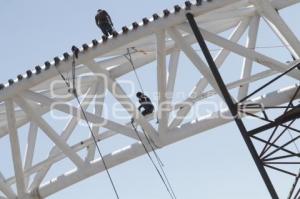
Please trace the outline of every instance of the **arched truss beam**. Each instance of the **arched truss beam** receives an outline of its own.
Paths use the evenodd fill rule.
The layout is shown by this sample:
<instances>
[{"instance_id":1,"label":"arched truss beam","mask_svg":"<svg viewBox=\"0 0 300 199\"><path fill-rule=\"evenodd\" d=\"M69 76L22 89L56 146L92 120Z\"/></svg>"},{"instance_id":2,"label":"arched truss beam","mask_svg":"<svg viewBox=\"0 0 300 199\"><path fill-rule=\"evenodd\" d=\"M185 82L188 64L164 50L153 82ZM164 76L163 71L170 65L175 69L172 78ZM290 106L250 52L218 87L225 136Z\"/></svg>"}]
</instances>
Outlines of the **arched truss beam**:
<instances>
[{"instance_id":1,"label":"arched truss beam","mask_svg":"<svg viewBox=\"0 0 300 199\"><path fill-rule=\"evenodd\" d=\"M104 156L109 168L145 154L132 128L127 124L122 124L101 116L103 108L100 104L104 101L104 97L96 97L107 89L131 116L136 117L136 122L144 128L157 146L163 147L186 138L232 121L218 116L221 114L230 116L228 110L219 111L199 120L193 122L183 123L185 117L189 112L194 104L210 96L219 94L219 90L207 66L191 46L196 41L186 21L185 16L186 10L150 23L127 34L119 35L117 39L111 39L107 42L81 53L77 62L77 74L84 76L81 83L83 90L81 102L85 111L90 104L95 108L94 112L87 112L88 121L92 124L93 131L98 139L108 139L116 135L122 135L131 139L136 143ZM67 142L77 125L78 121L82 120L83 116L78 107L66 104L73 98L58 99L51 96L48 86L50 82L60 79L54 66L46 71L16 83L0 91L0 121L0 137L9 135L13 154L14 170L17 176L6 179L0 174L0 190L8 199L17 196L26 197L31 192L36 194L38 189L39 196L44 198L104 170L101 160L95 160L95 150L91 137L69 147ZM242 0L215 0L210 3L204 2L202 6L193 6L189 11L195 15L198 24L206 40L222 48L214 59L218 67L221 67L231 52L244 57L243 68L240 79L230 82L226 85L228 89L239 88L237 100L247 95L250 84L284 71L295 63L286 64L256 51L255 47L260 18L264 19L295 58L299 58L300 46L297 38L281 18L276 11L300 2L296 0L285 1L275 0L268 2L261 0L250 1ZM192 95L182 102L156 110L162 112L157 130L149 122L155 118L156 113L146 118L141 117L138 111L128 107L136 107L129 97L122 98L118 96L128 96L117 81L119 77L132 71L132 67L124 57L125 49L134 47L139 51L131 55L137 68L156 61L158 90L160 94L159 105L172 101L172 95L167 97L166 92L173 93L180 55L185 54L202 75L192 92ZM50 151L46 159L33 165L38 128L42 130L56 145ZM296 87L291 87L282 91L276 91L265 96L249 100L253 103L262 103L266 106L275 106L289 101L289 97L295 91ZM42 184L48 172L53 165L63 159L70 159L77 169L70 173L60 176L53 182ZM61 133L57 132L42 116L52 110L56 110L72 116ZM28 137L28 146L22 163L18 141L18 128L30 122ZM254 61L270 69L252 75L251 69ZM62 61L59 66L59 70L64 74L72 69L69 61ZM109 80L107 87L101 86L101 79L93 74L101 73ZM237 44L239 40L248 29L248 40L245 46ZM235 28L227 40L217 34ZM58 93L65 93L65 86L59 86L51 90ZM288 74L294 79L299 80L300 75L299 71L294 71ZM76 153L83 150L87 150L86 157L82 158ZM170 116L171 110L177 110L177 115L172 120ZM12 184L17 184L17 194L11 188ZM213 90L204 92L208 85L212 86ZM99 133L100 126L109 130ZM165 56L171 56L168 64ZM99 104L92 102L95 98ZM32 182L28 179L34 175Z\"/></svg>"},{"instance_id":2,"label":"arched truss beam","mask_svg":"<svg viewBox=\"0 0 300 199\"><path fill-rule=\"evenodd\" d=\"M163 146L169 145L186 138L216 127L223 125L232 121L232 119L219 118L219 114L226 115L230 118L230 114L228 110L225 110L221 112L216 112L212 114L214 117L209 118L188 124L186 124L179 128L175 128L168 131L165 138L165 142ZM91 165L84 173L79 170L69 174L59 177L60 180L56 182L43 185L40 189L40 194L45 197L61 190L77 182L94 175L105 170L100 159ZM105 157L109 168L116 166L127 161L136 158L146 153L140 143L136 143L110 154ZM253 103L263 103L267 106L274 106L279 105L286 102L289 98L288 96L292 95L295 91L297 87L291 87L291 88L282 92L280 91L274 92L269 94L265 97L260 98L250 102ZM270 103L272 98L273 98L276 97L276 100Z\"/></svg>"}]
</instances>

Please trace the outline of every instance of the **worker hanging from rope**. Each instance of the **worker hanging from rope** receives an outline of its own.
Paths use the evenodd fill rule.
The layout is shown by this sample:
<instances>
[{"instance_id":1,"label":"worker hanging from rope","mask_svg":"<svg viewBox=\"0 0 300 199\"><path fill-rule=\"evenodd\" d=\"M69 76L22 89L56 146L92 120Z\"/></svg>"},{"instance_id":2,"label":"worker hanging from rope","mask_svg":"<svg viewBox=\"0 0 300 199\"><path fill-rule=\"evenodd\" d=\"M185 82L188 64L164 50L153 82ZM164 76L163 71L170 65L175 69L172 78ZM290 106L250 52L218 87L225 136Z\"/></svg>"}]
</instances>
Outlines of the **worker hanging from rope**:
<instances>
[{"instance_id":1,"label":"worker hanging from rope","mask_svg":"<svg viewBox=\"0 0 300 199\"><path fill-rule=\"evenodd\" d=\"M139 100L140 106L139 105L138 109L142 114L144 116L148 115L152 113L153 113L154 109L154 107L149 97L145 95L145 94L141 92L137 92L136 95L136 96ZM133 117L131 120L131 123L133 123L134 119Z\"/></svg>"},{"instance_id":2,"label":"worker hanging from rope","mask_svg":"<svg viewBox=\"0 0 300 199\"><path fill-rule=\"evenodd\" d=\"M141 111L141 109L145 109L140 113L144 116L148 115L149 114L153 113L154 109L154 106L151 101L149 97L145 95L141 92L137 92L136 95L139 100L140 106L138 108L139 111Z\"/></svg>"},{"instance_id":3,"label":"worker hanging from rope","mask_svg":"<svg viewBox=\"0 0 300 199\"><path fill-rule=\"evenodd\" d=\"M105 10L99 9L95 17L96 24L102 31L105 36L107 36L112 35L114 30L112 21L110 16Z\"/></svg>"},{"instance_id":4,"label":"worker hanging from rope","mask_svg":"<svg viewBox=\"0 0 300 199\"><path fill-rule=\"evenodd\" d=\"M154 106L151 101L150 98L143 93L142 92L138 92L137 91L136 96L139 100L140 106L139 105L138 109L141 113L144 116L148 115L152 113L153 113L154 109ZM134 122L134 118L132 118L131 121L132 124Z\"/></svg>"},{"instance_id":5,"label":"worker hanging from rope","mask_svg":"<svg viewBox=\"0 0 300 199\"><path fill-rule=\"evenodd\" d=\"M124 57L128 60L132 67L132 69L134 73L139 84L140 88L142 92L138 92L137 91L136 96L139 100L140 105L138 108L138 109L144 117L145 116L149 114L153 113L154 109L154 107L149 97L144 94L144 92L140 79L138 75L132 59L131 53L129 48L127 48L127 54L124 55ZM131 48L134 49L136 53L137 52L135 48ZM132 123L134 121L133 117L132 119ZM140 110L143 109L142 111Z\"/></svg>"}]
</instances>

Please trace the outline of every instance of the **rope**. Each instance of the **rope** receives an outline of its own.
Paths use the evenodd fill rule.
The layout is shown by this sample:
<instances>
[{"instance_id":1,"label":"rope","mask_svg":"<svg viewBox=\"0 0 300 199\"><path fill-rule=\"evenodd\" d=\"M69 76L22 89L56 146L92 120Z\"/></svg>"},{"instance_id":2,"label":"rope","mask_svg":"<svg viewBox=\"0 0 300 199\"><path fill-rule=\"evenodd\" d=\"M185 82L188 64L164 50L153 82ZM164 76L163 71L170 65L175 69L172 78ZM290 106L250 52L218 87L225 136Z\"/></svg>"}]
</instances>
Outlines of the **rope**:
<instances>
[{"instance_id":1,"label":"rope","mask_svg":"<svg viewBox=\"0 0 300 199\"><path fill-rule=\"evenodd\" d=\"M164 177L165 177L166 181L170 188L170 189L176 199L175 191L174 193L174 191L169 180L168 181L168 176L167 176L165 171L163 167L164 167L164 165L160 158L156 152L156 150L153 146L153 144L152 146L153 140L152 143L149 137L143 128L142 129L142 130L144 134L149 145L150 145L153 152L154 153L157 160L159 164L159 165Z\"/></svg>"},{"instance_id":2,"label":"rope","mask_svg":"<svg viewBox=\"0 0 300 199\"><path fill-rule=\"evenodd\" d=\"M96 136L95 136L89 123L85 112L83 108L80 103L79 99L76 93L76 90L74 90L74 95L79 105L85 120L87 124L93 138L94 143L100 156L104 166L107 174L108 176L114 191L117 199L119 199L120 198L118 194L117 190L110 173L108 169L107 165L104 159L104 157L97 142Z\"/></svg>"},{"instance_id":3,"label":"rope","mask_svg":"<svg viewBox=\"0 0 300 199\"><path fill-rule=\"evenodd\" d=\"M72 66L72 78L73 84L72 93L76 99L77 102L80 107L82 113L85 121L88 127L93 139L95 145L99 154L105 169L108 176L111 184L113 188L115 195L117 199L121 199L120 198L113 180L110 173L108 169L108 167L104 159L104 157L97 142L96 136L94 134L92 130L91 126L89 122L86 114L80 102L79 98L77 94L75 80L75 65L76 65L75 61L75 57L73 55ZM70 83L66 81L66 79L58 69L57 70L60 75L65 82L67 86L71 89Z\"/></svg>"},{"instance_id":4,"label":"rope","mask_svg":"<svg viewBox=\"0 0 300 199\"><path fill-rule=\"evenodd\" d=\"M164 163L163 162L157 153L155 148L159 148L154 142L147 134L144 130L142 127L142 129L148 143L151 147L152 150L155 155L156 158L160 165L160 166L164 167Z\"/></svg>"},{"instance_id":5,"label":"rope","mask_svg":"<svg viewBox=\"0 0 300 199\"><path fill-rule=\"evenodd\" d=\"M124 55L124 57L128 60L131 65L134 72L136 78L139 84L140 90L143 92L141 93L145 93L139 77L136 70L135 66L132 59L131 53L129 48L127 48L127 54ZM146 52L142 50L138 50L134 47L130 47L135 51L133 52L140 52L144 54L148 54ZM157 116L157 122L156 122L158 125L159 121L159 120ZM129 57L126 56L128 55Z\"/></svg>"},{"instance_id":6,"label":"rope","mask_svg":"<svg viewBox=\"0 0 300 199\"><path fill-rule=\"evenodd\" d=\"M152 164L156 170L161 179L164 184L167 191L172 199L176 199L176 196L170 184L168 179L163 170L162 168L163 173L162 175L159 169L155 163L144 143L141 138L133 122L131 122L132 127L133 127L136 134L149 158ZM149 143L149 141L146 134L144 130L143 131L143 132L145 136L148 141ZM152 145L150 143L150 145L152 149Z\"/></svg>"},{"instance_id":7,"label":"rope","mask_svg":"<svg viewBox=\"0 0 300 199\"><path fill-rule=\"evenodd\" d=\"M131 53L129 48L127 48L127 54L124 55L124 57L128 60L131 65L134 72L135 76L137 80L141 91L144 93L144 92L140 79L138 75L132 59ZM127 56L128 54L128 58Z\"/></svg>"},{"instance_id":8,"label":"rope","mask_svg":"<svg viewBox=\"0 0 300 199\"><path fill-rule=\"evenodd\" d=\"M61 77L64 81L64 82L69 89L70 85L70 84L68 80L67 81L67 77L66 79L63 74L57 69L59 68L56 68L57 71Z\"/></svg>"}]
</instances>

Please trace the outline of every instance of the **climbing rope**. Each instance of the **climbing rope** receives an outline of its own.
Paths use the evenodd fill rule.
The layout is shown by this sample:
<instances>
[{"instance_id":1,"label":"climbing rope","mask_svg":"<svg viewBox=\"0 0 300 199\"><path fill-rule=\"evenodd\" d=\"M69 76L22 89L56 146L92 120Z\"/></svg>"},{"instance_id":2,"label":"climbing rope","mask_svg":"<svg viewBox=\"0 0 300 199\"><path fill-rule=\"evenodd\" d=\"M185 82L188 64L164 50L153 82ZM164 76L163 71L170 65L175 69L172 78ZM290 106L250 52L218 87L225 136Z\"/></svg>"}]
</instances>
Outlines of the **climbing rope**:
<instances>
[{"instance_id":1,"label":"climbing rope","mask_svg":"<svg viewBox=\"0 0 300 199\"><path fill-rule=\"evenodd\" d=\"M129 48L127 48L127 54L124 55L124 57L128 60L131 65L134 72L136 78L139 84L140 90L144 93L143 87L141 83L140 79L138 75L134 64L132 58L131 53Z\"/></svg>"},{"instance_id":2,"label":"climbing rope","mask_svg":"<svg viewBox=\"0 0 300 199\"><path fill-rule=\"evenodd\" d=\"M108 167L104 159L104 157L101 151L97 141L96 137L93 132L84 109L83 108L80 102L76 89L76 80L75 76L76 76L75 72L76 60L75 60L78 56L78 54L74 53L72 63L72 82L73 86L72 89L69 81L67 81L67 80L60 71L56 68L58 72L64 81L67 86L69 90L69 92L73 94L79 106L85 121L91 134L94 143L100 156L102 162L104 166L106 172L108 176L113 189L116 197L118 199L120 199L119 195L116 188L115 184L108 169Z\"/></svg>"},{"instance_id":3,"label":"climbing rope","mask_svg":"<svg viewBox=\"0 0 300 199\"><path fill-rule=\"evenodd\" d=\"M124 55L124 56L130 63L135 74L137 80L139 83L140 89L144 94L144 91L139 77L137 73L136 68L133 62L130 50L130 48L128 48L127 49L127 54ZM145 132L143 128L143 130L144 134L149 144L150 145L153 152L154 153L157 160L160 166L161 167L165 166L164 165L161 159L156 152L155 147L158 148L156 145L154 148L155 143L151 140L150 139ZM132 50L133 48L134 52L141 52L145 54L146 54L146 52L142 50L138 50L134 47L131 48ZM159 121L157 117L157 124L158 122Z\"/></svg>"},{"instance_id":4,"label":"climbing rope","mask_svg":"<svg viewBox=\"0 0 300 199\"><path fill-rule=\"evenodd\" d=\"M141 93L145 93L139 77L137 73L136 68L133 62L131 54L133 53L129 51L131 50L129 49L131 48L127 48L127 54L124 54L124 57L128 60L131 65L134 72L136 78L139 84L140 90L143 92ZM138 50L134 47L131 47L132 50L133 48L134 52L140 52L144 54L148 54L144 51L142 50ZM159 122L158 116L156 117L157 121L156 123L158 124Z\"/></svg>"},{"instance_id":5,"label":"climbing rope","mask_svg":"<svg viewBox=\"0 0 300 199\"><path fill-rule=\"evenodd\" d=\"M149 145L150 145L153 152L157 160L160 165L160 166L164 167L164 163L163 162L157 153L155 148L159 148L155 143L147 134L144 130L142 127L143 133L144 134L147 141Z\"/></svg>"},{"instance_id":6,"label":"climbing rope","mask_svg":"<svg viewBox=\"0 0 300 199\"><path fill-rule=\"evenodd\" d=\"M108 169L108 167L104 159L104 157L97 142L96 136L94 134L92 130L91 125L90 125L85 112L82 106L76 93L76 90L72 90L74 91L74 95L80 107L82 113L84 117L86 124L87 124L93 139L95 145L99 154L105 169L110 181L114 191L117 199L119 199L119 196L115 185L110 173Z\"/></svg>"},{"instance_id":7,"label":"climbing rope","mask_svg":"<svg viewBox=\"0 0 300 199\"><path fill-rule=\"evenodd\" d=\"M166 181L170 188L170 189L176 199L175 191L174 193L174 191L169 180L163 167L164 167L164 165L161 159L158 155L155 148L154 148L153 144L155 143L152 141L151 140L143 128L142 127L143 134L144 134L146 139L152 150L156 158L163 175L165 177ZM156 145L155 147L158 148Z\"/></svg>"},{"instance_id":8,"label":"climbing rope","mask_svg":"<svg viewBox=\"0 0 300 199\"><path fill-rule=\"evenodd\" d=\"M152 164L156 170L162 181L164 183L165 187L169 194L172 199L176 199L177 198L176 196L165 172L161 165L159 164L162 171L162 174L161 172L155 163L146 146L142 140L141 136L140 136L138 131L137 130L137 129L133 123L132 121L131 124L137 136L149 158ZM154 152L153 146L152 146L148 137L146 133L143 128L143 133L147 141L151 147L151 148Z\"/></svg>"},{"instance_id":9,"label":"climbing rope","mask_svg":"<svg viewBox=\"0 0 300 199\"><path fill-rule=\"evenodd\" d=\"M61 77L68 88L70 87L70 84L68 79L60 72L58 68L57 69L56 67L57 71Z\"/></svg>"}]
</instances>

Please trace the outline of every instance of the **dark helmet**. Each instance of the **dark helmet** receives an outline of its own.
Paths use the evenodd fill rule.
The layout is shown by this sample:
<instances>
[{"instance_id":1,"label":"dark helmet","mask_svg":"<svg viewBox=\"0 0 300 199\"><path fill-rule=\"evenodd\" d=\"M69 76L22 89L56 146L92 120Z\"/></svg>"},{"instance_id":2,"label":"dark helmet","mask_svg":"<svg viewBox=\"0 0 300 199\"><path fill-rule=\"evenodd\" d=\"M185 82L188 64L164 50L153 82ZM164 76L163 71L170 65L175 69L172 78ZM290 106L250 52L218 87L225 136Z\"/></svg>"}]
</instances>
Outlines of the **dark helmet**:
<instances>
[{"instance_id":1,"label":"dark helmet","mask_svg":"<svg viewBox=\"0 0 300 199\"><path fill-rule=\"evenodd\" d=\"M138 98L142 97L143 93L141 92L137 92L136 95Z\"/></svg>"},{"instance_id":2,"label":"dark helmet","mask_svg":"<svg viewBox=\"0 0 300 199\"><path fill-rule=\"evenodd\" d=\"M102 10L103 9L98 9L97 13L98 12L101 12Z\"/></svg>"}]
</instances>

